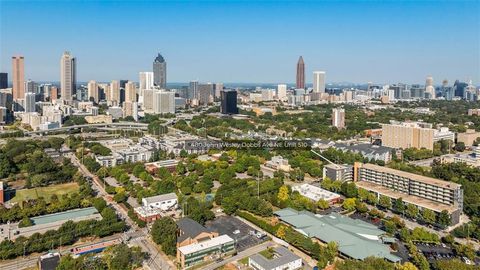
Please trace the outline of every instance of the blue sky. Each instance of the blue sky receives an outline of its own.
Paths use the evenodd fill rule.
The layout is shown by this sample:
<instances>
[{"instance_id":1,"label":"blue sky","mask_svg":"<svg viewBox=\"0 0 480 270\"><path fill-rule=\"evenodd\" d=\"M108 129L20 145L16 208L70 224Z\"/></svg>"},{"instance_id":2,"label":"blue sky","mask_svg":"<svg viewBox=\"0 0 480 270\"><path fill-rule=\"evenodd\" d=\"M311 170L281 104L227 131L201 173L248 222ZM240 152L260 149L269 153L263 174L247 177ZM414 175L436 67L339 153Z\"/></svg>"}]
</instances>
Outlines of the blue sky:
<instances>
[{"instance_id":1,"label":"blue sky","mask_svg":"<svg viewBox=\"0 0 480 270\"><path fill-rule=\"evenodd\" d=\"M325 70L328 82L365 82L391 83L396 82L423 83L427 75L432 75L438 84L445 78L452 82L456 79L465 80L471 79L478 84L480 80L480 1L227 1L184 1L174 2L152 1L0 1L0 71L11 73L11 55L20 54L25 56L26 77L40 81L59 81L59 59L65 49L77 57L79 81L93 80L104 81L119 79L138 80L138 72L151 70L152 61L157 52L161 52L167 61L168 82L186 82L194 79L206 82L294 82L297 58L302 54L306 64L307 82L311 82L313 70Z\"/></svg>"}]
</instances>

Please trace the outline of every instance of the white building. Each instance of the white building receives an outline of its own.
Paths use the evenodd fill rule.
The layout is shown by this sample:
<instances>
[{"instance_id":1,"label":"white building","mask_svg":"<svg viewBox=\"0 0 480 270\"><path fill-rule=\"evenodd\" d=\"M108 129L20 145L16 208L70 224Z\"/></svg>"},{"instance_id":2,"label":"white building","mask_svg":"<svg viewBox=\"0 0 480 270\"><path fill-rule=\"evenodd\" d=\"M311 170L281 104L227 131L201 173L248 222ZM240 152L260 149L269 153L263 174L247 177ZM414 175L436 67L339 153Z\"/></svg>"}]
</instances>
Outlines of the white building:
<instances>
[{"instance_id":1,"label":"white building","mask_svg":"<svg viewBox=\"0 0 480 270\"><path fill-rule=\"evenodd\" d=\"M325 72L323 71L314 71L313 74L314 75L313 80L313 92L325 93Z\"/></svg>"},{"instance_id":2,"label":"white building","mask_svg":"<svg viewBox=\"0 0 480 270\"><path fill-rule=\"evenodd\" d=\"M29 113L34 112L36 111L35 106L35 93L31 92L27 92L26 94L25 92L25 104L24 108L25 112Z\"/></svg>"},{"instance_id":3,"label":"white building","mask_svg":"<svg viewBox=\"0 0 480 270\"><path fill-rule=\"evenodd\" d=\"M155 91L153 95L153 112L157 114L170 113L175 113L175 93L173 92L159 91Z\"/></svg>"},{"instance_id":4,"label":"white building","mask_svg":"<svg viewBox=\"0 0 480 270\"><path fill-rule=\"evenodd\" d=\"M293 270L302 268L302 259L298 256L282 246L280 246L273 249L274 254L272 258L267 258L260 254L256 254L249 257L249 265L252 269L261 270Z\"/></svg>"},{"instance_id":5,"label":"white building","mask_svg":"<svg viewBox=\"0 0 480 270\"><path fill-rule=\"evenodd\" d=\"M342 108L334 108L332 112L332 126L336 127L337 129L341 129L345 128L345 110Z\"/></svg>"},{"instance_id":6,"label":"white building","mask_svg":"<svg viewBox=\"0 0 480 270\"><path fill-rule=\"evenodd\" d=\"M272 89L262 89L261 93L262 95L262 101L269 101L274 99L275 91Z\"/></svg>"},{"instance_id":7,"label":"white building","mask_svg":"<svg viewBox=\"0 0 480 270\"><path fill-rule=\"evenodd\" d=\"M301 195L310 199L316 202L317 202L321 199L325 200L330 203L335 203L339 201L340 201L341 197L340 195L321 188L319 187L308 184L303 184L301 185L293 186L292 188L292 192L294 191L298 191Z\"/></svg>"},{"instance_id":8,"label":"white building","mask_svg":"<svg viewBox=\"0 0 480 270\"><path fill-rule=\"evenodd\" d=\"M277 89L277 99L282 100L286 99L287 95L287 85L285 84L278 84Z\"/></svg>"},{"instance_id":9,"label":"white building","mask_svg":"<svg viewBox=\"0 0 480 270\"><path fill-rule=\"evenodd\" d=\"M177 206L178 202L178 198L176 194L174 193L167 193L169 194L164 194L151 197L143 198L142 199L142 206L146 208L156 208L165 211L172 209Z\"/></svg>"},{"instance_id":10,"label":"white building","mask_svg":"<svg viewBox=\"0 0 480 270\"><path fill-rule=\"evenodd\" d=\"M273 169L288 172L291 170L291 166L289 164L288 160L283 158L282 156L273 156L271 160L266 162L265 166L269 167Z\"/></svg>"}]
</instances>

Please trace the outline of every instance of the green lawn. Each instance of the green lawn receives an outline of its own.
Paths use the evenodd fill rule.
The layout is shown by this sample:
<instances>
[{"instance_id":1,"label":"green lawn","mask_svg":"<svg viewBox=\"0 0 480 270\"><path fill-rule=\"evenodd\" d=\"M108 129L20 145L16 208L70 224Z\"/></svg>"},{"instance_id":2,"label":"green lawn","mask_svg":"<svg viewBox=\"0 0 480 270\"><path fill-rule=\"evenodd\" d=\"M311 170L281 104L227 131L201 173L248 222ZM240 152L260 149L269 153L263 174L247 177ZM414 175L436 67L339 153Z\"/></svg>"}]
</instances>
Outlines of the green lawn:
<instances>
[{"instance_id":1,"label":"green lawn","mask_svg":"<svg viewBox=\"0 0 480 270\"><path fill-rule=\"evenodd\" d=\"M267 259L271 259L275 256L274 255L273 249L269 248L265 249L265 250L258 252Z\"/></svg>"},{"instance_id":2,"label":"green lawn","mask_svg":"<svg viewBox=\"0 0 480 270\"><path fill-rule=\"evenodd\" d=\"M44 197L46 200L48 202L53 194L60 196L64 194L68 194L79 190L79 187L77 183L64 183L66 184L61 184L44 187L17 190L15 196L9 201L13 203L15 202L19 202L30 199L35 199L39 197Z\"/></svg>"}]
</instances>

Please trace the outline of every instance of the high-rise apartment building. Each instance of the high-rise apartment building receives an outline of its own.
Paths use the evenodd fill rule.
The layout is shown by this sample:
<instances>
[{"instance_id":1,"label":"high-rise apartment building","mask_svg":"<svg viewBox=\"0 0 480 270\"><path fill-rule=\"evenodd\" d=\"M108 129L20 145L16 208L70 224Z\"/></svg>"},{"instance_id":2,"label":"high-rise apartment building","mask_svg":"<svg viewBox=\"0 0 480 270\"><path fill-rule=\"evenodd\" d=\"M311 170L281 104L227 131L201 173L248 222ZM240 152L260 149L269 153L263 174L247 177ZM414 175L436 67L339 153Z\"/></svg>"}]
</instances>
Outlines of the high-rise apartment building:
<instances>
[{"instance_id":1,"label":"high-rise apartment building","mask_svg":"<svg viewBox=\"0 0 480 270\"><path fill-rule=\"evenodd\" d=\"M35 104L35 93L30 92L26 92L28 93L25 93L24 106L24 111L27 113L35 112L36 111Z\"/></svg>"},{"instance_id":2,"label":"high-rise apartment building","mask_svg":"<svg viewBox=\"0 0 480 270\"><path fill-rule=\"evenodd\" d=\"M93 80L92 80L87 83L88 94L88 100L98 103L99 101L99 90L97 82Z\"/></svg>"},{"instance_id":3,"label":"high-rise apartment building","mask_svg":"<svg viewBox=\"0 0 480 270\"><path fill-rule=\"evenodd\" d=\"M387 147L407 149L408 148L417 148L419 149L424 148L428 149L433 150L434 129L420 125L415 122L407 122L403 123L382 124L382 145Z\"/></svg>"},{"instance_id":4,"label":"high-rise apartment building","mask_svg":"<svg viewBox=\"0 0 480 270\"><path fill-rule=\"evenodd\" d=\"M154 113L158 114L171 113L175 113L175 93L173 92L169 92L160 90L155 90L153 94L153 109Z\"/></svg>"},{"instance_id":5,"label":"high-rise apartment building","mask_svg":"<svg viewBox=\"0 0 480 270\"><path fill-rule=\"evenodd\" d=\"M12 75L13 87L12 91L13 96L13 100L24 99L25 95L25 88L24 67L24 57L22 56L13 56L12 59Z\"/></svg>"},{"instance_id":6,"label":"high-rise apartment building","mask_svg":"<svg viewBox=\"0 0 480 270\"><path fill-rule=\"evenodd\" d=\"M392 123L382 125L382 145L387 147L407 149L408 148L415 148L419 149L424 148L431 150L433 150L434 143L441 140L450 140L454 142L455 134L447 128L433 129L432 124L421 122L398 122L392 121Z\"/></svg>"},{"instance_id":7,"label":"high-rise apartment building","mask_svg":"<svg viewBox=\"0 0 480 270\"><path fill-rule=\"evenodd\" d=\"M387 167L370 164L355 163L354 168L354 179L357 187L374 193L378 196L385 196L394 200L401 198L403 202L417 206L418 210L428 209L433 211L437 214L443 211L447 211L451 218L452 224L458 224L463 207L463 191L460 184L455 183L393 169Z\"/></svg>"},{"instance_id":8,"label":"high-rise apartment building","mask_svg":"<svg viewBox=\"0 0 480 270\"><path fill-rule=\"evenodd\" d=\"M297 64L296 83L296 88L299 89L304 89L305 87L305 66L304 61L302 56L300 56L298 61Z\"/></svg>"},{"instance_id":9,"label":"high-rise apartment building","mask_svg":"<svg viewBox=\"0 0 480 270\"><path fill-rule=\"evenodd\" d=\"M221 113L224 114L238 114L237 99L237 91L233 90L222 90L221 93Z\"/></svg>"},{"instance_id":10,"label":"high-rise apartment building","mask_svg":"<svg viewBox=\"0 0 480 270\"><path fill-rule=\"evenodd\" d=\"M149 89L153 89L154 83L154 73L152 72L140 72L139 75L139 89L142 90Z\"/></svg>"},{"instance_id":11,"label":"high-rise apartment building","mask_svg":"<svg viewBox=\"0 0 480 270\"><path fill-rule=\"evenodd\" d=\"M198 100L200 104L205 105L209 104L209 103L213 102L214 90L214 85L210 83L206 83L208 84L199 84L198 87Z\"/></svg>"},{"instance_id":12,"label":"high-rise apartment building","mask_svg":"<svg viewBox=\"0 0 480 270\"><path fill-rule=\"evenodd\" d=\"M427 97L431 99L435 99L436 97L435 87L433 85L433 78L432 76L428 76L426 79L425 88L425 93Z\"/></svg>"},{"instance_id":13,"label":"high-rise apartment building","mask_svg":"<svg viewBox=\"0 0 480 270\"><path fill-rule=\"evenodd\" d=\"M50 89L50 101L54 101L57 100L58 96L58 88L55 86L51 86Z\"/></svg>"},{"instance_id":14,"label":"high-rise apartment building","mask_svg":"<svg viewBox=\"0 0 480 270\"><path fill-rule=\"evenodd\" d=\"M187 97L186 98L191 100L194 99L198 99L198 85L199 85L198 81L190 81L189 86L187 93Z\"/></svg>"},{"instance_id":15,"label":"high-rise apartment building","mask_svg":"<svg viewBox=\"0 0 480 270\"><path fill-rule=\"evenodd\" d=\"M167 73L166 74L167 71L166 62L162 55L161 56L160 52L154 60L153 65L154 80L154 84L162 89L166 89Z\"/></svg>"},{"instance_id":16,"label":"high-rise apartment building","mask_svg":"<svg viewBox=\"0 0 480 270\"><path fill-rule=\"evenodd\" d=\"M314 72L313 73L313 92L321 93L325 93L325 72L323 71L316 71Z\"/></svg>"},{"instance_id":17,"label":"high-rise apartment building","mask_svg":"<svg viewBox=\"0 0 480 270\"><path fill-rule=\"evenodd\" d=\"M111 102L111 104L116 106L120 104L120 86L119 81L115 80L112 80L110 84L110 91L109 89L110 98L108 99L107 100Z\"/></svg>"},{"instance_id":18,"label":"high-rise apartment building","mask_svg":"<svg viewBox=\"0 0 480 270\"><path fill-rule=\"evenodd\" d=\"M287 85L285 84L278 84L277 87L277 99L282 100L284 100L287 96Z\"/></svg>"},{"instance_id":19,"label":"high-rise apartment building","mask_svg":"<svg viewBox=\"0 0 480 270\"><path fill-rule=\"evenodd\" d=\"M216 83L215 86L215 98L217 99L221 97L221 90L222 92L224 88L224 84L222 83Z\"/></svg>"},{"instance_id":20,"label":"high-rise apartment building","mask_svg":"<svg viewBox=\"0 0 480 270\"><path fill-rule=\"evenodd\" d=\"M0 89L3 89L8 88L8 73L2 73L4 72L0 73Z\"/></svg>"},{"instance_id":21,"label":"high-rise apartment building","mask_svg":"<svg viewBox=\"0 0 480 270\"><path fill-rule=\"evenodd\" d=\"M38 84L30 79L25 82L25 89L27 93L37 93L38 91Z\"/></svg>"},{"instance_id":22,"label":"high-rise apartment building","mask_svg":"<svg viewBox=\"0 0 480 270\"><path fill-rule=\"evenodd\" d=\"M336 127L338 129L344 129L345 127L345 110L342 108L333 108L332 113L332 126Z\"/></svg>"},{"instance_id":23,"label":"high-rise apartment building","mask_svg":"<svg viewBox=\"0 0 480 270\"><path fill-rule=\"evenodd\" d=\"M145 112L146 113L153 113L154 94L154 92L157 90L151 89L145 89L143 93L144 93L143 99L143 109Z\"/></svg>"},{"instance_id":24,"label":"high-rise apartment building","mask_svg":"<svg viewBox=\"0 0 480 270\"><path fill-rule=\"evenodd\" d=\"M273 100L275 96L275 92L274 89L262 89L261 91L262 97L262 101L269 101Z\"/></svg>"},{"instance_id":25,"label":"high-rise apartment building","mask_svg":"<svg viewBox=\"0 0 480 270\"><path fill-rule=\"evenodd\" d=\"M136 102L136 87L134 82L130 81L128 81L125 86L125 102Z\"/></svg>"},{"instance_id":26,"label":"high-rise apartment building","mask_svg":"<svg viewBox=\"0 0 480 270\"><path fill-rule=\"evenodd\" d=\"M73 100L73 96L76 90L76 58L71 55L70 52L66 51L62 55L60 63L61 69L60 84L61 98L68 102Z\"/></svg>"}]
</instances>

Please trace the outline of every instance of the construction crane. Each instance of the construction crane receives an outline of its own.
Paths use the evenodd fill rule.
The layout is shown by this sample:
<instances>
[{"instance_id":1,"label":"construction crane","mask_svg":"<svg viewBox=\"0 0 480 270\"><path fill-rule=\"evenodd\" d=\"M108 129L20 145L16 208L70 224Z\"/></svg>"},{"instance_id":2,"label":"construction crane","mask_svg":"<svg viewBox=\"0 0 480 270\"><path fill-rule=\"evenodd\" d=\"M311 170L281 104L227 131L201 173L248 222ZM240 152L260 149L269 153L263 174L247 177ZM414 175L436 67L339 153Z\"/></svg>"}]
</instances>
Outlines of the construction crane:
<instances>
[{"instance_id":1,"label":"construction crane","mask_svg":"<svg viewBox=\"0 0 480 270\"><path fill-rule=\"evenodd\" d=\"M336 167L337 168L342 168L339 165L331 161L322 155L311 149L310 151L315 154L321 158L325 160Z\"/></svg>"}]
</instances>

